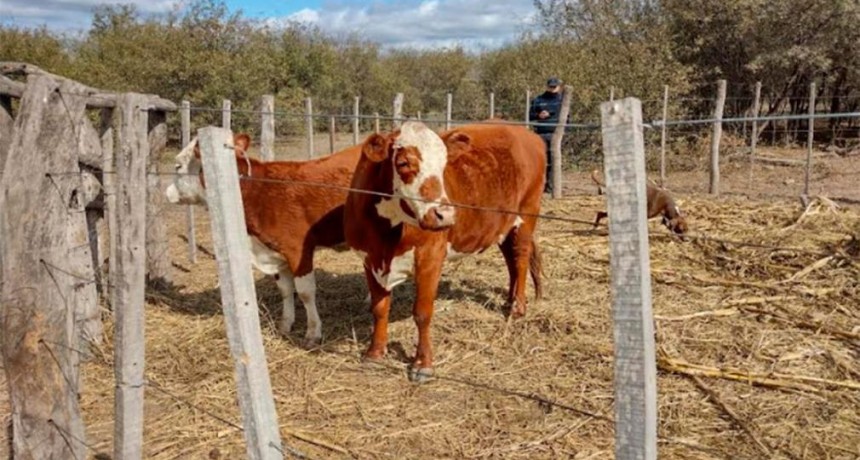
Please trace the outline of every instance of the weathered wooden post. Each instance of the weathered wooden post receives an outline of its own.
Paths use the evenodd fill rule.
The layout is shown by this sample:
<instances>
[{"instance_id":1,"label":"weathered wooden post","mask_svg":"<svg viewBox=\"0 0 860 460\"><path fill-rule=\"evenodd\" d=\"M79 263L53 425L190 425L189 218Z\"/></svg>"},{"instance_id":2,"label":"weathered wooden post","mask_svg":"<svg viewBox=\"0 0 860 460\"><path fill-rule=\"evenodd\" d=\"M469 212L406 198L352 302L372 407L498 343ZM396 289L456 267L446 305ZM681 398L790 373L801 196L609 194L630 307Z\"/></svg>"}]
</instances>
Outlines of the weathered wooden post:
<instances>
[{"instance_id":1,"label":"weathered wooden post","mask_svg":"<svg viewBox=\"0 0 860 460\"><path fill-rule=\"evenodd\" d=\"M402 124L402 109L404 96L403 93L397 93L394 100L393 105L393 126L398 129Z\"/></svg>"},{"instance_id":2,"label":"weathered wooden post","mask_svg":"<svg viewBox=\"0 0 860 460\"><path fill-rule=\"evenodd\" d=\"M275 133L274 110L274 95L265 95L262 97L261 120L262 124L260 142L260 158L264 161L270 161L274 160L274 147Z\"/></svg>"},{"instance_id":3,"label":"weathered wooden post","mask_svg":"<svg viewBox=\"0 0 860 460\"><path fill-rule=\"evenodd\" d=\"M115 316L114 350L116 387L115 394L115 411L114 458L133 459L142 459L144 398L144 367L145 359L144 308L145 294L146 256L147 159L150 149L148 143L148 124L147 97L132 93L122 95L118 101L120 109L119 148L115 156L116 184L116 209L118 225L116 240L116 251L110 258L116 258L116 271L109 274L114 287L113 300Z\"/></svg>"},{"instance_id":4,"label":"weathered wooden post","mask_svg":"<svg viewBox=\"0 0 860 460\"><path fill-rule=\"evenodd\" d=\"M188 254L191 264L197 264L197 252L195 225L195 214L193 205L186 205L186 228L188 247ZM183 148L190 143L191 139L190 110L190 101L181 101L180 108L181 138L181 143ZM114 267L111 265L111 272L113 272Z\"/></svg>"},{"instance_id":5,"label":"weathered wooden post","mask_svg":"<svg viewBox=\"0 0 860 460\"><path fill-rule=\"evenodd\" d=\"M205 178L207 201L210 212L213 238L218 266L222 303L230 349L234 360L238 390L237 395L244 426L248 459L268 459L283 458L279 429L263 345L258 313L257 299L251 270L244 213L240 194L238 173L233 153L231 131L219 128L208 127L198 130Z\"/></svg>"},{"instance_id":6,"label":"weathered wooden post","mask_svg":"<svg viewBox=\"0 0 860 460\"><path fill-rule=\"evenodd\" d=\"M525 99L525 115L524 120L528 128L530 121L531 98L531 93L529 89L526 90Z\"/></svg>"},{"instance_id":7,"label":"weathered wooden post","mask_svg":"<svg viewBox=\"0 0 860 460\"><path fill-rule=\"evenodd\" d=\"M752 180L752 172L755 161L757 140L759 134L758 127L758 120L760 109L760 99L762 86L761 82L756 82L755 87L755 92L753 108L753 115L750 145L750 158L749 179Z\"/></svg>"},{"instance_id":8,"label":"weathered wooden post","mask_svg":"<svg viewBox=\"0 0 860 460\"><path fill-rule=\"evenodd\" d=\"M562 142L567 126L567 122L570 111L570 107L572 95L572 91L568 85L565 85L563 89L562 107L559 114L558 123L551 139L552 168L553 174L553 187L552 198L561 198L563 193L562 188L562 154L561 150Z\"/></svg>"},{"instance_id":9,"label":"weathered wooden post","mask_svg":"<svg viewBox=\"0 0 860 460\"><path fill-rule=\"evenodd\" d=\"M451 93L447 93L446 111L446 115L445 128L446 131L451 129L452 117L452 111L453 97Z\"/></svg>"},{"instance_id":10,"label":"weathered wooden post","mask_svg":"<svg viewBox=\"0 0 860 460\"><path fill-rule=\"evenodd\" d=\"M668 106L669 86L664 84L663 104L662 113L661 138L660 161L660 184L662 187L666 187L667 180L666 179L666 168L665 159L667 135L667 126L666 126L668 115Z\"/></svg>"},{"instance_id":11,"label":"weathered wooden post","mask_svg":"<svg viewBox=\"0 0 860 460\"><path fill-rule=\"evenodd\" d=\"M374 132L378 134L380 133L380 116L378 112L374 112Z\"/></svg>"},{"instance_id":12,"label":"weathered wooden post","mask_svg":"<svg viewBox=\"0 0 860 460\"><path fill-rule=\"evenodd\" d=\"M118 227L116 208L116 184L115 141L115 129L117 110L109 108L101 109L99 132L101 142L103 166L104 216L108 232L108 255L116 254ZM109 305L113 310L113 287L111 283L105 283L105 288L103 294ZM108 256L108 274L116 272L116 259Z\"/></svg>"},{"instance_id":13,"label":"weathered wooden post","mask_svg":"<svg viewBox=\"0 0 860 460\"><path fill-rule=\"evenodd\" d=\"M816 85L814 81L810 83L809 90L809 102L808 113L809 117L808 121L807 144L807 154L805 166L804 185L804 190L801 198L805 207L808 205L809 193L809 186L811 170L812 155L814 139L815 110L816 98Z\"/></svg>"},{"instance_id":14,"label":"weathered wooden post","mask_svg":"<svg viewBox=\"0 0 860 460\"><path fill-rule=\"evenodd\" d=\"M96 302L95 285L81 280L92 280L92 265L84 212L85 200L81 175L64 173L79 173L77 132L74 121L85 117L85 98L74 96L84 92L79 85L58 81L47 76L30 74L22 91L18 113L11 130L6 167L0 182L0 293L3 317L0 326L1 355L11 404L11 457L25 459L86 457L85 431L78 402L79 388L78 324L76 314L89 308L84 302Z\"/></svg>"},{"instance_id":15,"label":"weathered wooden post","mask_svg":"<svg viewBox=\"0 0 860 460\"><path fill-rule=\"evenodd\" d=\"M490 92L489 97L489 118L491 119L495 117L495 97L494 92Z\"/></svg>"},{"instance_id":16,"label":"weathered wooden post","mask_svg":"<svg viewBox=\"0 0 860 460\"><path fill-rule=\"evenodd\" d=\"M231 100L225 98L222 102L222 122L221 126L226 129L231 129L231 104L232 106Z\"/></svg>"},{"instance_id":17,"label":"weathered wooden post","mask_svg":"<svg viewBox=\"0 0 860 460\"><path fill-rule=\"evenodd\" d=\"M726 80L722 79L718 81L717 97L714 114L713 132L711 146L711 150L709 174L709 194L719 194L720 184L720 175L719 152L722 130L722 121L726 95Z\"/></svg>"},{"instance_id":18,"label":"weathered wooden post","mask_svg":"<svg viewBox=\"0 0 860 460\"><path fill-rule=\"evenodd\" d=\"M359 143L360 133L360 97L356 96L354 100L353 113L353 145L357 145Z\"/></svg>"},{"instance_id":19,"label":"weathered wooden post","mask_svg":"<svg viewBox=\"0 0 860 460\"><path fill-rule=\"evenodd\" d=\"M147 158L147 200L146 249L148 281L151 285L164 287L171 284L173 280L172 271L172 263L169 252L167 222L163 214L166 204L165 189L159 169L163 153L167 145L167 137L168 133L166 113L161 110L151 110L148 115L148 140L149 150L143 153Z\"/></svg>"},{"instance_id":20,"label":"weathered wooden post","mask_svg":"<svg viewBox=\"0 0 860 460\"><path fill-rule=\"evenodd\" d=\"M650 460L656 459L657 413L656 361L651 297L649 247L646 207L646 182L641 102L634 97L601 104L605 180L607 188L607 210L610 216L609 231L612 306L615 358L615 458L621 460L635 459Z\"/></svg>"},{"instance_id":21,"label":"weathered wooden post","mask_svg":"<svg viewBox=\"0 0 860 460\"><path fill-rule=\"evenodd\" d=\"M615 93L615 87L613 86L610 87L609 101L614 101Z\"/></svg>"},{"instance_id":22,"label":"weathered wooden post","mask_svg":"<svg viewBox=\"0 0 860 460\"><path fill-rule=\"evenodd\" d=\"M5 94L0 93L0 178L2 178L5 163L11 143L14 123L11 97ZM1 75L0 78L6 78Z\"/></svg>"},{"instance_id":23,"label":"weathered wooden post","mask_svg":"<svg viewBox=\"0 0 860 460\"><path fill-rule=\"evenodd\" d=\"M314 128L313 111L312 100L309 96L305 101L306 119L307 142L307 146L308 158L310 159L314 158Z\"/></svg>"},{"instance_id":24,"label":"weathered wooden post","mask_svg":"<svg viewBox=\"0 0 860 460\"><path fill-rule=\"evenodd\" d=\"M330 115L329 120L329 142L330 146L329 153L333 153L335 150L336 124L336 120L334 115Z\"/></svg>"}]
</instances>

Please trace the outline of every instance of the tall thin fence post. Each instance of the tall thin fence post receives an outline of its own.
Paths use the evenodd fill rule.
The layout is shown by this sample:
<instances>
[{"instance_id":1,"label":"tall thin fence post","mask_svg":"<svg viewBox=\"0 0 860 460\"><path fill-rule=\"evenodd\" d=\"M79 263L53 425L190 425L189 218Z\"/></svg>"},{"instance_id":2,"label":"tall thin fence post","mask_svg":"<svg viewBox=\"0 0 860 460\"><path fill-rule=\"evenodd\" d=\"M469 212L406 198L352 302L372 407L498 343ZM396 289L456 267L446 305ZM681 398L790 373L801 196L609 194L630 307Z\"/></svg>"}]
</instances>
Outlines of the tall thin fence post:
<instances>
[{"instance_id":1,"label":"tall thin fence post","mask_svg":"<svg viewBox=\"0 0 860 460\"><path fill-rule=\"evenodd\" d=\"M529 126L530 120L531 98L531 93L529 89L527 89L525 93L525 113L524 120L526 124L527 128Z\"/></svg>"},{"instance_id":2,"label":"tall thin fence post","mask_svg":"<svg viewBox=\"0 0 860 460\"><path fill-rule=\"evenodd\" d=\"M353 114L353 145L357 145L359 143L360 131L360 97L356 96L354 99Z\"/></svg>"},{"instance_id":3,"label":"tall thin fence post","mask_svg":"<svg viewBox=\"0 0 860 460\"><path fill-rule=\"evenodd\" d=\"M491 119L495 117L495 96L494 92L490 92L489 97L489 118Z\"/></svg>"},{"instance_id":4,"label":"tall thin fence post","mask_svg":"<svg viewBox=\"0 0 860 460\"><path fill-rule=\"evenodd\" d=\"M118 231L116 252L110 256L117 259L115 272L110 273L114 291L115 330L114 334L115 350L115 411L114 458L131 459L142 459L144 399L144 324L145 277L146 271L145 246L147 194L146 185L146 164L149 151L148 140L148 113L142 110L146 104L145 96L135 94L124 94L121 99L121 123L119 133L120 147L116 155L116 182Z\"/></svg>"},{"instance_id":5,"label":"tall thin fence post","mask_svg":"<svg viewBox=\"0 0 860 460\"><path fill-rule=\"evenodd\" d=\"M605 177L607 189L607 210L610 216L609 229L612 306L614 335L615 391L615 458L653 460L657 458L657 397L655 344L651 297L649 247L646 200L646 182L641 102L633 97L601 104L601 110Z\"/></svg>"},{"instance_id":6,"label":"tall thin fence post","mask_svg":"<svg viewBox=\"0 0 860 460\"><path fill-rule=\"evenodd\" d=\"M149 150L142 153L146 156L147 166L147 214L146 237L147 277L151 285L165 287L173 283L173 268L170 255L167 222L163 213L167 204L162 176L159 171L163 155L167 146L168 138L167 114L160 110L149 110L148 115L148 125L147 130Z\"/></svg>"},{"instance_id":7,"label":"tall thin fence post","mask_svg":"<svg viewBox=\"0 0 860 460\"><path fill-rule=\"evenodd\" d=\"M232 136L231 131L220 128L208 127L199 130L200 147L206 184L207 203L210 211L213 240L217 260L223 311L231 353L234 359L238 401L243 421L248 459L283 459L282 447L271 385L264 351L258 311L257 299L251 269L250 254L247 248L247 234L235 158L231 148Z\"/></svg>"},{"instance_id":8,"label":"tall thin fence post","mask_svg":"<svg viewBox=\"0 0 860 460\"><path fill-rule=\"evenodd\" d=\"M274 119L274 95L264 95L262 98L261 119L260 156L263 161L270 161L274 160L275 120Z\"/></svg>"},{"instance_id":9,"label":"tall thin fence post","mask_svg":"<svg viewBox=\"0 0 860 460\"><path fill-rule=\"evenodd\" d=\"M615 95L615 87L613 86L610 87L609 101L614 101Z\"/></svg>"},{"instance_id":10,"label":"tall thin fence post","mask_svg":"<svg viewBox=\"0 0 860 460\"><path fill-rule=\"evenodd\" d=\"M719 153L722 131L722 121L726 96L726 80L722 79L718 81L717 96L714 114L713 133L711 145L711 149L709 175L709 194L719 194L720 188L720 174Z\"/></svg>"},{"instance_id":11,"label":"tall thin fence post","mask_svg":"<svg viewBox=\"0 0 860 460\"><path fill-rule=\"evenodd\" d=\"M309 96L305 101L306 121L307 143L307 148L308 158L310 159L314 158L314 128L313 109L312 100Z\"/></svg>"},{"instance_id":12,"label":"tall thin fence post","mask_svg":"<svg viewBox=\"0 0 860 460\"><path fill-rule=\"evenodd\" d=\"M380 132L380 116L378 112L374 112L374 132L377 134L381 133Z\"/></svg>"},{"instance_id":13,"label":"tall thin fence post","mask_svg":"<svg viewBox=\"0 0 860 460\"><path fill-rule=\"evenodd\" d=\"M232 105L231 100L225 98L222 102L222 121L221 126L226 129L231 129L231 117Z\"/></svg>"},{"instance_id":14,"label":"tall thin fence post","mask_svg":"<svg viewBox=\"0 0 860 460\"><path fill-rule=\"evenodd\" d=\"M751 183L753 176L753 167L755 163L757 139L759 134L758 125L758 120L760 109L760 98L762 85L760 81L755 83L755 92L752 112L753 116L751 129L750 148L748 178Z\"/></svg>"},{"instance_id":15,"label":"tall thin fence post","mask_svg":"<svg viewBox=\"0 0 860 460\"><path fill-rule=\"evenodd\" d=\"M809 116L807 134L807 154L805 167L804 188L802 199L804 201L804 205L808 205L809 190L809 186L811 170L812 155L814 138L815 111L816 97L816 85L814 81L810 83L809 90L809 101L808 114Z\"/></svg>"},{"instance_id":16,"label":"tall thin fence post","mask_svg":"<svg viewBox=\"0 0 860 460\"><path fill-rule=\"evenodd\" d=\"M553 176L552 178L553 184L552 198L561 198L563 194L562 185L563 172L562 169L562 155L561 148L564 135L567 129L567 122L570 111L571 98L573 92L569 86L565 85L563 89L564 90L561 109L559 114L558 123L551 139L552 168Z\"/></svg>"},{"instance_id":17,"label":"tall thin fence post","mask_svg":"<svg viewBox=\"0 0 860 460\"><path fill-rule=\"evenodd\" d=\"M115 116L117 112L113 109L106 108L101 110L99 132L103 163L103 187L105 208L104 217L108 231L108 247L107 254L111 255L116 254L116 249L118 230L118 223L116 209L116 192L115 141ZM113 284L108 282L105 285L104 298L113 310ZM116 259L108 256L108 274L116 273Z\"/></svg>"},{"instance_id":18,"label":"tall thin fence post","mask_svg":"<svg viewBox=\"0 0 860 460\"><path fill-rule=\"evenodd\" d=\"M661 136L660 159L660 184L663 188L667 186L665 153L666 155L667 129L668 109L669 89L669 85L664 85L662 115Z\"/></svg>"},{"instance_id":19,"label":"tall thin fence post","mask_svg":"<svg viewBox=\"0 0 860 460\"><path fill-rule=\"evenodd\" d=\"M186 205L186 225L188 248L188 256L191 263L197 264L197 252L195 222L195 216L194 205ZM180 107L181 143L183 148L190 143L191 132L190 117L190 102L182 100ZM113 273L113 267L111 267L111 273Z\"/></svg>"},{"instance_id":20,"label":"tall thin fence post","mask_svg":"<svg viewBox=\"0 0 860 460\"><path fill-rule=\"evenodd\" d=\"M335 115L330 115L329 120L329 141L330 147L329 152L332 153L335 151L336 123Z\"/></svg>"},{"instance_id":21,"label":"tall thin fence post","mask_svg":"<svg viewBox=\"0 0 860 460\"><path fill-rule=\"evenodd\" d=\"M452 117L452 113L453 97L452 93L447 93L445 128L446 131L451 129Z\"/></svg>"},{"instance_id":22,"label":"tall thin fence post","mask_svg":"<svg viewBox=\"0 0 860 460\"><path fill-rule=\"evenodd\" d=\"M394 99L393 106L393 126L398 129L402 124L402 109L404 96L403 93L397 93Z\"/></svg>"}]
</instances>

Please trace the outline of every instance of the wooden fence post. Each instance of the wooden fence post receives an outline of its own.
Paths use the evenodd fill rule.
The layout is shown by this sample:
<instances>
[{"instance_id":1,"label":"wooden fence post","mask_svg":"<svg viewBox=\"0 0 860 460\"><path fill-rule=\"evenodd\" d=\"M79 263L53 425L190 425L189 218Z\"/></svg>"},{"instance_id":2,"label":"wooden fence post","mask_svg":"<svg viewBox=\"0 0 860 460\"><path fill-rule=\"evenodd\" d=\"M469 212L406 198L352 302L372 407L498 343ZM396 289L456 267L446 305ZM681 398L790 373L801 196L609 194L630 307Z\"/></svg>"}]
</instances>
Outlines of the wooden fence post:
<instances>
[{"instance_id":1,"label":"wooden fence post","mask_svg":"<svg viewBox=\"0 0 860 460\"><path fill-rule=\"evenodd\" d=\"M106 108L101 110L99 131L101 142L103 161L104 220L107 224L108 236L108 270L109 276L116 271L116 259L111 255L116 254L117 248L118 223L116 209L116 184L115 147L115 128L117 110ZM105 286L103 295L110 307L114 310L113 299L113 284L108 282Z\"/></svg>"},{"instance_id":2,"label":"wooden fence post","mask_svg":"<svg viewBox=\"0 0 860 460\"><path fill-rule=\"evenodd\" d=\"M231 129L231 100L225 98L222 102L222 122L221 126L226 129Z\"/></svg>"},{"instance_id":3,"label":"wooden fence post","mask_svg":"<svg viewBox=\"0 0 860 460\"><path fill-rule=\"evenodd\" d=\"M452 117L452 110L453 98L451 93L447 93L446 111L446 115L445 128L446 131L451 129Z\"/></svg>"},{"instance_id":4,"label":"wooden fence post","mask_svg":"<svg viewBox=\"0 0 860 460\"><path fill-rule=\"evenodd\" d=\"M720 184L720 175L719 152L722 130L722 121L726 95L726 80L722 79L718 81L717 98L714 113L713 133L711 145L711 150L709 174L709 194L719 194Z\"/></svg>"},{"instance_id":5,"label":"wooden fence post","mask_svg":"<svg viewBox=\"0 0 860 460\"><path fill-rule=\"evenodd\" d=\"M85 118L85 99L73 96L84 92L76 86L41 75L29 75L21 97L18 114L14 122L5 171L0 182L0 279L3 319L0 323L0 353L11 405L11 457L26 459L57 458L86 458L85 431L78 402L79 388L78 326L75 315L87 307L81 303L96 300L94 283L82 283L93 276L86 226L80 169L76 121ZM92 289L92 295L80 293Z\"/></svg>"},{"instance_id":6,"label":"wooden fence post","mask_svg":"<svg viewBox=\"0 0 860 460\"><path fill-rule=\"evenodd\" d=\"M609 101L614 101L615 87L613 86L610 87Z\"/></svg>"},{"instance_id":7,"label":"wooden fence post","mask_svg":"<svg viewBox=\"0 0 860 460\"><path fill-rule=\"evenodd\" d=\"M329 153L333 153L335 150L336 124L336 120L334 115L330 115L329 120L329 140L330 148Z\"/></svg>"},{"instance_id":8,"label":"wooden fence post","mask_svg":"<svg viewBox=\"0 0 860 460\"><path fill-rule=\"evenodd\" d=\"M755 83L755 92L753 108L753 115L750 145L750 155L749 180L752 181L752 172L755 161L757 139L759 134L758 127L758 120L760 109L760 98L762 85L760 81Z\"/></svg>"},{"instance_id":9,"label":"wooden fence post","mask_svg":"<svg viewBox=\"0 0 860 460\"><path fill-rule=\"evenodd\" d=\"M802 199L804 206L808 206L809 188L809 184L811 171L812 153L813 149L815 116L816 92L816 85L814 81L810 83L809 90L809 101L808 114L809 114L807 138L807 154L805 166L804 185L804 189Z\"/></svg>"},{"instance_id":10,"label":"wooden fence post","mask_svg":"<svg viewBox=\"0 0 860 460\"><path fill-rule=\"evenodd\" d=\"M124 94L119 98L120 116L119 142L120 146L116 155L116 208L118 227L115 253L110 256L117 259L115 272L109 273L114 286L113 299L115 317L114 350L116 387L115 394L115 413L114 458L131 459L142 459L144 398L144 351L145 347L144 314L146 262L145 251L147 192L146 188L147 158L149 153L148 136L148 113L142 109L146 107L146 97L138 94Z\"/></svg>"},{"instance_id":11,"label":"wooden fence post","mask_svg":"<svg viewBox=\"0 0 860 460\"><path fill-rule=\"evenodd\" d=\"M266 459L283 458L279 429L265 356L259 320L257 300L251 266L244 212L241 200L237 167L231 146L233 141L231 132L220 128L209 127L198 130L206 185L207 202L210 212L213 238L218 267L222 304L230 348L234 360L238 390L237 395L244 426L248 459Z\"/></svg>"},{"instance_id":12,"label":"wooden fence post","mask_svg":"<svg viewBox=\"0 0 860 460\"><path fill-rule=\"evenodd\" d=\"M11 98L6 95L0 94L0 178L2 178L5 163L11 143L14 123Z\"/></svg>"},{"instance_id":13,"label":"wooden fence post","mask_svg":"<svg viewBox=\"0 0 860 460\"><path fill-rule=\"evenodd\" d=\"M667 136L667 126L666 126L668 115L668 106L669 86L664 84L663 105L662 114L661 137L660 162L660 184L662 187L666 187L667 180L666 179L666 168L665 159Z\"/></svg>"},{"instance_id":14,"label":"wooden fence post","mask_svg":"<svg viewBox=\"0 0 860 460\"><path fill-rule=\"evenodd\" d=\"M197 255L195 223L195 216L194 205L186 205L186 225L189 259L192 264L197 264ZM181 129L181 143L183 148L190 143L191 139L190 110L190 105L189 101L181 101L180 109ZM111 267L111 273L113 273L113 267Z\"/></svg>"},{"instance_id":15,"label":"wooden fence post","mask_svg":"<svg viewBox=\"0 0 860 460\"><path fill-rule=\"evenodd\" d=\"M381 133L380 132L380 116L378 112L374 112L374 132L377 134Z\"/></svg>"},{"instance_id":16,"label":"wooden fence post","mask_svg":"<svg viewBox=\"0 0 860 460\"><path fill-rule=\"evenodd\" d=\"M270 161L274 160L275 121L274 118L274 95L265 95L262 97L261 120L262 124L261 128L260 149L260 158L264 161Z\"/></svg>"},{"instance_id":17,"label":"wooden fence post","mask_svg":"<svg viewBox=\"0 0 860 460\"><path fill-rule=\"evenodd\" d=\"M567 126L567 121L570 111L570 107L572 95L572 89L566 84L563 89L564 91L562 101L562 106L559 114L558 123L551 139L552 168L553 174L552 180L553 185L552 198L562 198L562 154L561 150L562 142Z\"/></svg>"},{"instance_id":18,"label":"wooden fence post","mask_svg":"<svg viewBox=\"0 0 860 460\"><path fill-rule=\"evenodd\" d=\"M402 109L404 96L403 93L397 93L394 100L393 105L393 126L398 129L402 124Z\"/></svg>"},{"instance_id":19,"label":"wooden fence post","mask_svg":"<svg viewBox=\"0 0 860 460\"><path fill-rule=\"evenodd\" d=\"M490 92L489 97L489 118L491 119L495 117L495 97L494 92Z\"/></svg>"},{"instance_id":20,"label":"wooden fence post","mask_svg":"<svg viewBox=\"0 0 860 460\"><path fill-rule=\"evenodd\" d=\"M165 111L153 110L148 112L148 140L149 150L141 153L147 156L147 198L146 249L148 280L153 285L164 287L172 283L172 263L169 252L167 222L163 214L166 204L163 181L159 169L163 153L167 145L167 139L168 131Z\"/></svg>"},{"instance_id":21,"label":"wooden fence post","mask_svg":"<svg viewBox=\"0 0 860 460\"><path fill-rule=\"evenodd\" d=\"M651 305L649 246L646 207L646 183L641 102L633 97L601 104L605 180L607 188L607 210L610 216L609 229L611 282L615 359L615 458L622 460L631 459L656 460L657 414L656 362L653 319Z\"/></svg>"},{"instance_id":22,"label":"wooden fence post","mask_svg":"<svg viewBox=\"0 0 860 460\"><path fill-rule=\"evenodd\" d=\"M354 100L353 115L353 145L357 145L359 143L360 133L360 97L356 96Z\"/></svg>"},{"instance_id":23,"label":"wooden fence post","mask_svg":"<svg viewBox=\"0 0 860 460\"><path fill-rule=\"evenodd\" d=\"M525 115L524 119L527 129L530 122L531 97L531 93L529 89L526 90L525 101Z\"/></svg>"},{"instance_id":24,"label":"wooden fence post","mask_svg":"<svg viewBox=\"0 0 860 460\"><path fill-rule=\"evenodd\" d=\"M313 111L312 100L309 96L305 101L306 119L307 143L308 154L308 158L310 159L314 158L314 126Z\"/></svg>"}]
</instances>

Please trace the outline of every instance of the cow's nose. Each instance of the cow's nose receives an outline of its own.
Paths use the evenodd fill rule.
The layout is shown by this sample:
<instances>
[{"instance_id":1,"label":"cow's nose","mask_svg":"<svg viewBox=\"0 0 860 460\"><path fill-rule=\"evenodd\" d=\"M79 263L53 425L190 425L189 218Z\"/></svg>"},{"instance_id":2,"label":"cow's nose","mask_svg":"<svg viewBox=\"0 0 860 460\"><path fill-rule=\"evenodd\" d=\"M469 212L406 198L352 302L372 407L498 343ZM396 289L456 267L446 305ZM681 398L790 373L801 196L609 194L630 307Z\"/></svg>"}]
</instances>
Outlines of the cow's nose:
<instances>
[{"instance_id":1,"label":"cow's nose","mask_svg":"<svg viewBox=\"0 0 860 460\"><path fill-rule=\"evenodd\" d=\"M443 205L435 206L427 211L419 222L419 226L423 229L428 230L439 230L447 228L455 224L455 208L446 204Z\"/></svg>"}]
</instances>

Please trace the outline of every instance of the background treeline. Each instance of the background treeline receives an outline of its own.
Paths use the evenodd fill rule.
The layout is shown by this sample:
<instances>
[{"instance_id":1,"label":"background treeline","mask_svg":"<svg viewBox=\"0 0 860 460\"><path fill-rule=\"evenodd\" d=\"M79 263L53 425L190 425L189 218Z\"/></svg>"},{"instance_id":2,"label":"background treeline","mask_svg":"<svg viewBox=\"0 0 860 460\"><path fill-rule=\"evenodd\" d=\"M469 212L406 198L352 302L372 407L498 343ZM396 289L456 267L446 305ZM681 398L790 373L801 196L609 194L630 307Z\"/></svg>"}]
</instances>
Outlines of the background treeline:
<instances>
[{"instance_id":1,"label":"background treeline","mask_svg":"<svg viewBox=\"0 0 860 460\"><path fill-rule=\"evenodd\" d=\"M461 48L428 50L388 50L359 36L332 37L315 28L298 24L276 27L232 13L218 0L196 0L166 16L147 17L128 5L99 6L94 12L90 29L73 38L41 28L0 27L0 60L26 61L101 89L153 93L175 101L189 99L194 106L220 108L222 99L232 100L234 127L254 129L258 116L243 111L259 110L261 94L275 94L277 111L304 113L304 98L312 96L316 113L351 114L354 96L360 96L362 113L390 115L392 98L397 91L405 93L404 113L433 117L444 113L447 92L453 93L455 119L482 119L488 115L488 94L494 91L496 113L508 119L523 119L526 89L537 95L549 74L561 76L574 90L573 121L591 123L599 121L598 105L614 87L615 97L634 96L643 99L646 120L660 117L664 84L670 86L670 118L708 117L712 110L717 78L728 80L727 116L742 115L751 108L755 81L763 82L763 113L805 113L810 81L816 81L821 110L857 111L860 101L860 7L858 0L577 0L535 0L539 21L515 41L497 50L474 52ZM279 135L302 130L302 119L278 118ZM200 112L194 118L217 122L221 114ZM327 120L318 119L319 127L327 126Z\"/></svg>"}]
</instances>

